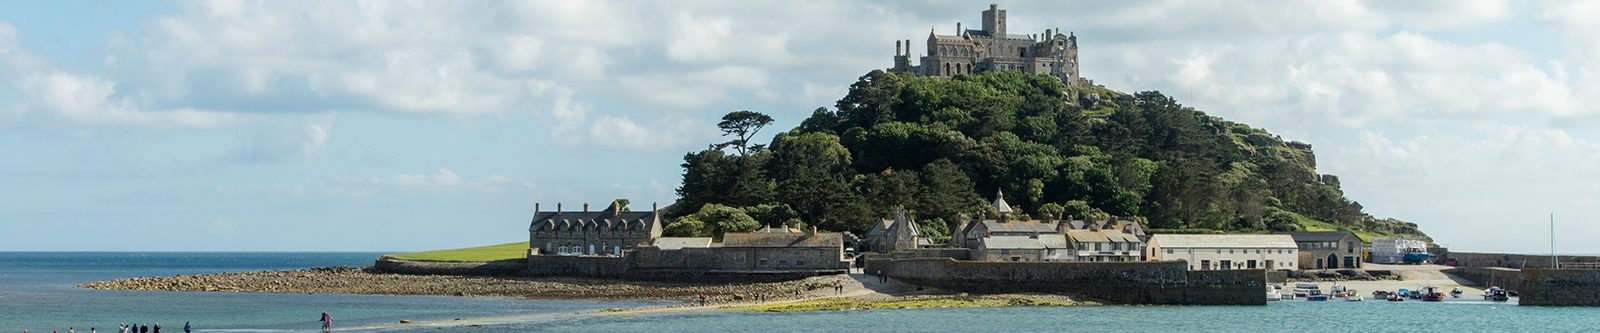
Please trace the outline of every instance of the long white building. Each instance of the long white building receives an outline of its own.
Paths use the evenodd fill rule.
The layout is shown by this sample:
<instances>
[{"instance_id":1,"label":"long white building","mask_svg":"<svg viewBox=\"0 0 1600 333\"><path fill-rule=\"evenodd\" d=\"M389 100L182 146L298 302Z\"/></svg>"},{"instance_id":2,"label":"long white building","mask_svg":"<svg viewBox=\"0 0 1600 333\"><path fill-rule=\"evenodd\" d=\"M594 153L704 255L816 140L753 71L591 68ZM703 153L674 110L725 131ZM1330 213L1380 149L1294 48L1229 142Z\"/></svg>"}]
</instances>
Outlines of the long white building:
<instances>
[{"instance_id":1,"label":"long white building","mask_svg":"<svg viewBox=\"0 0 1600 333\"><path fill-rule=\"evenodd\" d=\"M1146 247L1146 259L1153 261L1182 260L1187 262L1190 270L1220 270L1243 269L1292 270L1299 266L1297 245L1291 235L1245 234L1159 234L1151 237Z\"/></svg>"}]
</instances>

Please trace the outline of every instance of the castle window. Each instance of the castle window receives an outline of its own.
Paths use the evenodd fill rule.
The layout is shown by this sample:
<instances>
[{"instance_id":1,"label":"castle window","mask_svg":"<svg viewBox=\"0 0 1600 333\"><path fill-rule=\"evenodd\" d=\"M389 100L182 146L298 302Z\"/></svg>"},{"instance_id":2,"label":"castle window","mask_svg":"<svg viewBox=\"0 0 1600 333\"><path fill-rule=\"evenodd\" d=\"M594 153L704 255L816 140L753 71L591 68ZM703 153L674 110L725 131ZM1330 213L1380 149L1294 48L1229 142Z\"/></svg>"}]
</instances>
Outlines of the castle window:
<instances>
[{"instance_id":1,"label":"castle window","mask_svg":"<svg viewBox=\"0 0 1600 333\"><path fill-rule=\"evenodd\" d=\"M951 67L949 63L945 63L947 64L944 64L944 74L947 75L952 74L951 71Z\"/></svg>"},{"instance_id":2,"label":"castle window","mask_svg":"<svg viewBox=\"0 0 1600 333\"><path fill-rule=\"evenodd\" d=\"M1019 46L1018 51L1019 57L1026 57L1026 48L1020 47Z\"/></svg>"},{"instance_id":3,"label":"castle window","mask_svg":"<svg viewBox=\"0 0 1600 333\"><path fill-rule=\"evenodd\" d=\"M801 266L801 267L805 266L805 261L803 260L796 260L795 263L796 266Z\"/></svg>"}]
</instances>

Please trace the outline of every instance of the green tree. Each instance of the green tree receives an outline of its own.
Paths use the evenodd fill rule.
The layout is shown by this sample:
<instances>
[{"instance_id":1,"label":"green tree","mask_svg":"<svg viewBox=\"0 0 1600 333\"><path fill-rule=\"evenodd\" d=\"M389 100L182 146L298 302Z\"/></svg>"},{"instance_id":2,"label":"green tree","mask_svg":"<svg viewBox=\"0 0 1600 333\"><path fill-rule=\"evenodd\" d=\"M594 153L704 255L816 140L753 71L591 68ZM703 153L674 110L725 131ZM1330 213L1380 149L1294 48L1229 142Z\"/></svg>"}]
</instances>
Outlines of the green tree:
<instances>
[{"instance_id":1,"label":"green tree","mask_svg":"<svg viewBox=\"0 0 1600 333\"><path fill-rule=\"evenodd\" d=\"M761 129L775 121L772 117L762 113L744 110L727 113L717 125L722 131L724 136L731 135L735 138L731 141L724 143L719 147L732 147L741 155L745 155L752 150L758 150L763 147L758 144L752 145L749 140Z\"/></svg>"}]
</instances>

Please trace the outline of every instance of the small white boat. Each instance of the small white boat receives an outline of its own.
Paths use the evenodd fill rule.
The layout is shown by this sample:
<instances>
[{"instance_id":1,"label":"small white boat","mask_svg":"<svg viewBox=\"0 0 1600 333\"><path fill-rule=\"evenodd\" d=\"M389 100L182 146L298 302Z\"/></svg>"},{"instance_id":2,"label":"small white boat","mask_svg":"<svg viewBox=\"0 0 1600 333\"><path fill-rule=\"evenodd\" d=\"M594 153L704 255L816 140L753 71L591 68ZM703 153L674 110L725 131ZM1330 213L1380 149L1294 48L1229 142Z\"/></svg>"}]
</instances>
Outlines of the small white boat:
<instances>
[{"instance_id":1,"label":"small white boat","mask_svg":"<svg viewBox=\"0 0 1600 333\"><path fill-rule=\"evenodd\" d=\"M1358 302L1364 301L1364 297L1360 295L1356 295L1352 294L1353 295L1349 295L1344 298L1345 301Z\"/></svg>"}]
</instances>

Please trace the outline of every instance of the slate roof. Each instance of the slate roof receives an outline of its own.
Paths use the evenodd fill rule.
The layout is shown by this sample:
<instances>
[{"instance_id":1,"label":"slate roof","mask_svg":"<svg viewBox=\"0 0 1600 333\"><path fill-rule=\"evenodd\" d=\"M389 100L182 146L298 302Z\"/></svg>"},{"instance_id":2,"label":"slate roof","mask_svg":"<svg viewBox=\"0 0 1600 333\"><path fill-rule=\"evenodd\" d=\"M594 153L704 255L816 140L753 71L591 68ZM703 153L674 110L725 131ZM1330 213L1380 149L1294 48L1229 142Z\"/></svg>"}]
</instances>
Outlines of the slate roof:
<instances>
[{"instance_id":1,"label":"slate roof","mask_svg":"<svg viewBox=\"0 0 1600 333\"><path fill-rule=\"evenodd\" d=\"M1069 247L1065 237L1059 234L1046 234L1035 237L1031 236L995 236L985 237L980 240L982 248L989 249L1064 249Z\"/></svg>"},{"instance_id":2,"label":"slate roof","mask_svg":"<svg viewBox=\"0 0 1600 333\"><path fill-rule=\"evenodd\" d=\"M712 246L712 237L660 237L655 239L652 245L663 250L678 250L684 248L706 248Z\"/></svg>"},{"instance_id":3,"label":"slate roof","mask_svg":"<svg viewBox=\"0 0 1600 333\"><path fill-rule=\"evenodd\" d=\"M1149 243L1168 248L1294 248L1298 247L1291 236L1282 234L1157 234L1150 239Z\"/></svg>"},{"instance_id":4,"label":"slate roof","mask_svg":"<svg viewBox=\"0 0 1600 333\"><path fill-rule=\"evenodd\" d=\"M1107 229L1098 231L1090 230L1071 230L1067 232L1067 237L1072 240L1078 242L1107 242L1130 243L1138 243L1139 241L1136 235L1124 233L1119 230L1113 230Z\"/></svg>"},{"instance_id":5,"label":"slate roof","mask_svg":"<svg viewBox=\"0 0 1600 333\"><path fill-rule=\"evenodd\" d=\"M990 233L1057 233L1057 224L1038 221L1012 221L1002 222L994 220L986 220L981 222Z\"/></svg>"},{"instance_id":6,"label":"slate roof","mask_svg":"<svg viewBox=\"0 0 1600 333\"><path fill-rule=\"evenodd\" d=\"M1345 231L1317 231L1315 232L1291 232L1287 233L1297 242L1337 242L1342 241L1348 238L1360 239L1353 232Z\"/></svg>"},{"instance_id":7,"label":"slate roof","mask_svg":"<svg viewBox=\"0 0 1600 333\"><path fill-rule=\"evenodd\" d=\"M814 234L802 233L727 233L723 235L722 247L843 247L843 234L832 232L823 232Z\"/></svg>"},{"instance_id":8,"label":"slate roof","mask_svg":"<svg viewBox=\"0 0 1600 333\"><path fill-rule=\"evenodd\" d=\"M536 212L530 224L530 230L555 230L559 231L574 230L584 231L593 230L607 230L611 231L634 230L647 230L656 224L656 213L651 211L643 211L637 212L631 211L613 212L609 210L577 212L572 211L552 212Z\"/></svg>"}]
</instances>

